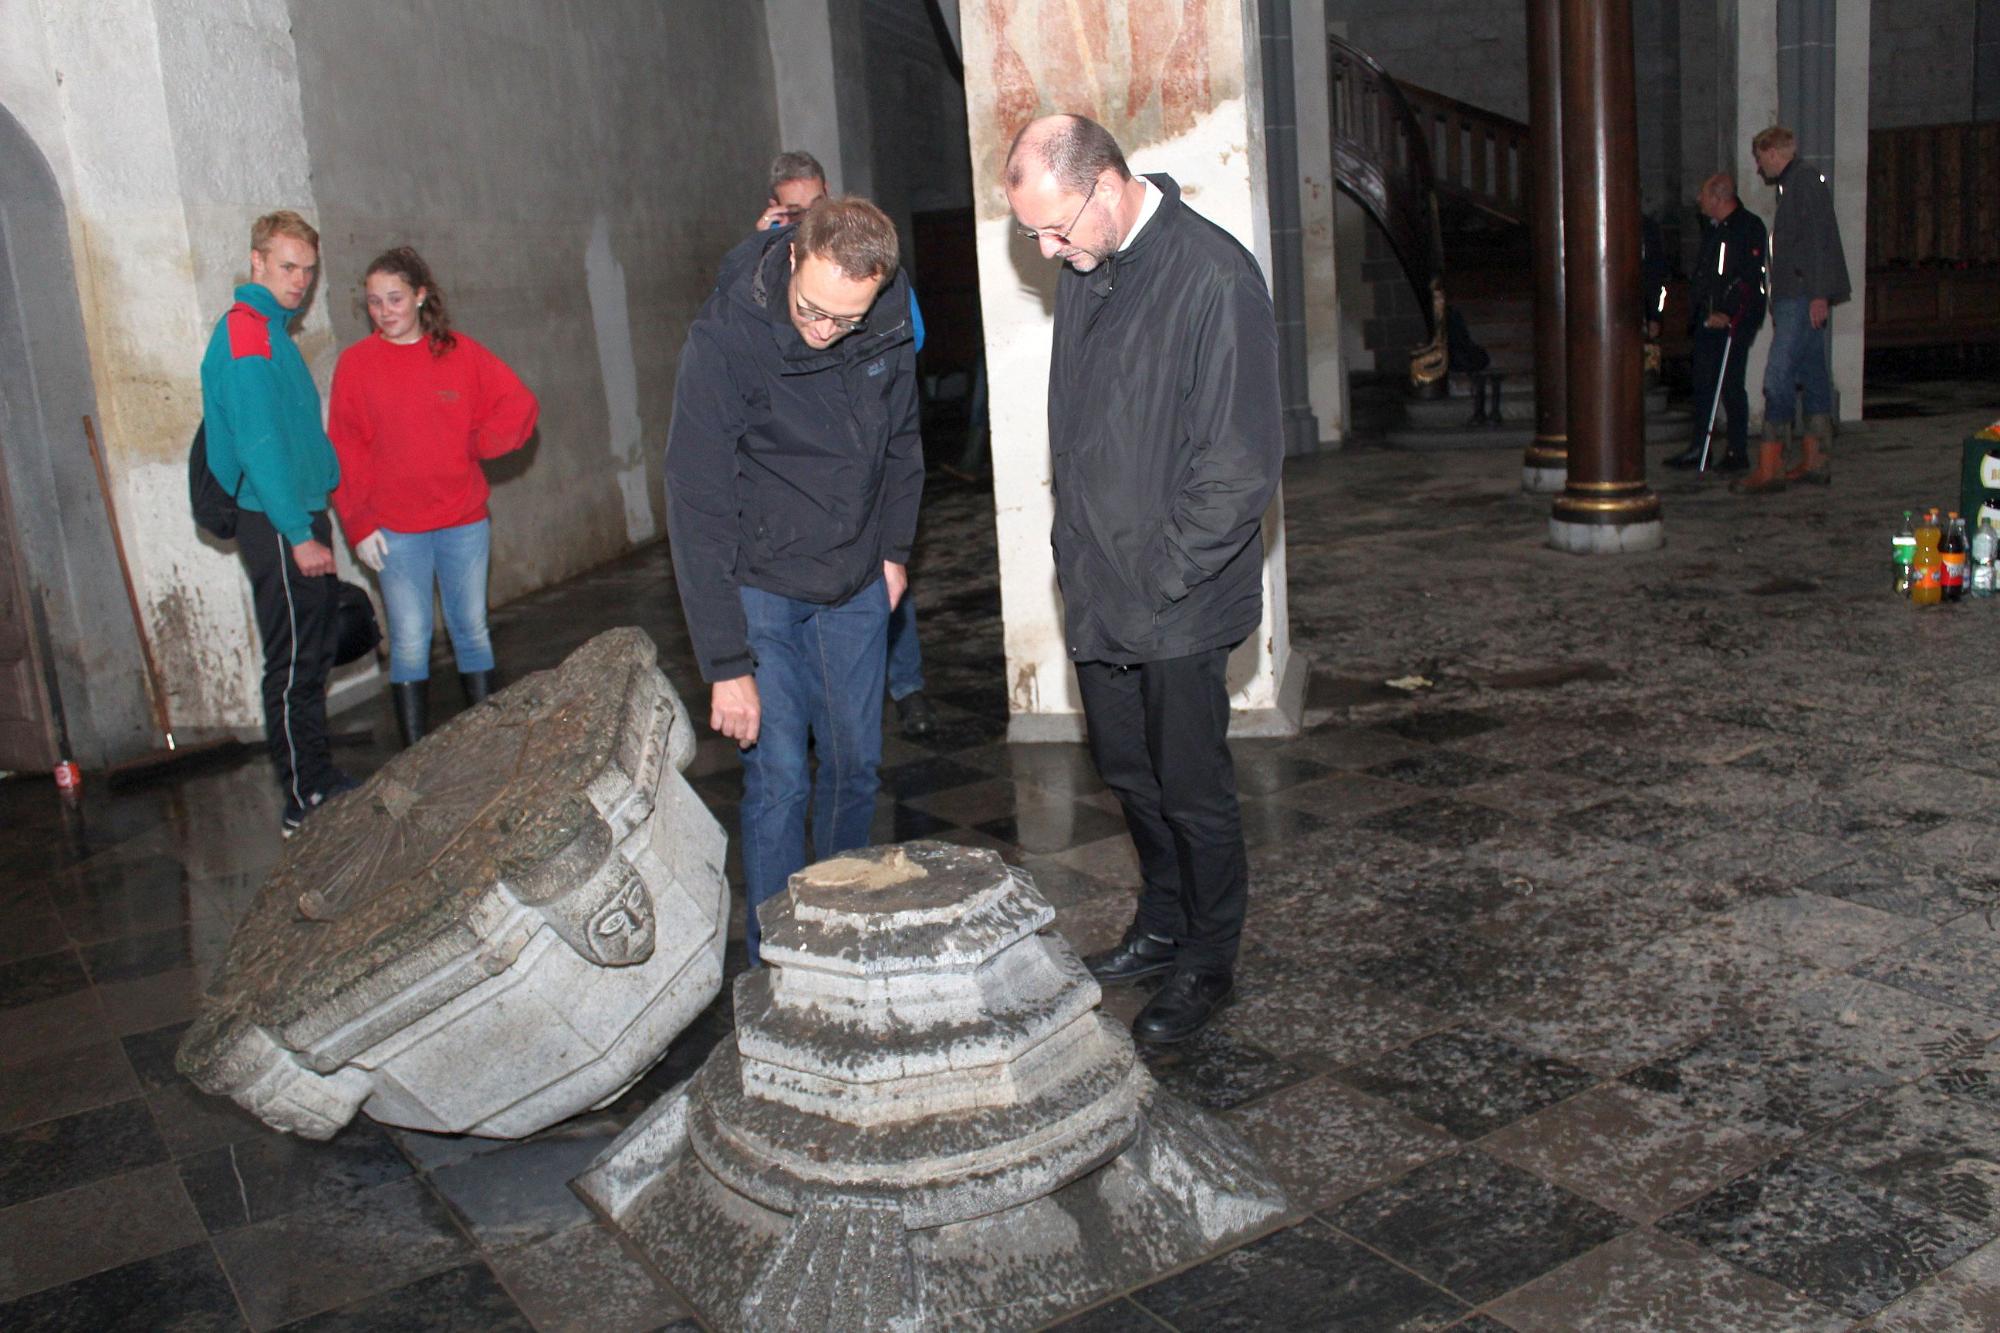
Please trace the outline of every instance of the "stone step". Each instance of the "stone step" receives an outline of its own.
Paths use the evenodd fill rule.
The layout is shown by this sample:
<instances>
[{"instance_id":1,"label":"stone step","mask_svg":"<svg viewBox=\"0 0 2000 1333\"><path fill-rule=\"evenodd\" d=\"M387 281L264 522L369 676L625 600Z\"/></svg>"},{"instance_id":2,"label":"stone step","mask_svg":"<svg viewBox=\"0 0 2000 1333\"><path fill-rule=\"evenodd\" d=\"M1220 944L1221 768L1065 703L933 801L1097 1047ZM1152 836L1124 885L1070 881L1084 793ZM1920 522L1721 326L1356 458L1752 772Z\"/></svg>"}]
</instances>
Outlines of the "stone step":
<instances>
[{"instance_id":1,"label":"stone step","mask_svg":"<svg viewBox=\"0 0 2000 1333\"><path fill-rule=\"evenodd\" d=\"M1449 377L1451 395L1445 398L1407 399L1403 405L1408 424L1415 427L1452 426L1462 423L1472 410L1472 395L1469 377L1454 375ZM1532 416L1535 384L1532 375L1508 375L1503 382L1501 399L1504 413ZM1644 399L1644 408L1649 418L1668 415L1666 390L1655 386L1648 390ZM1676 418L1685 419L1687 414L1684 410L1673 413Z\"/></svg>"}]
</instances>

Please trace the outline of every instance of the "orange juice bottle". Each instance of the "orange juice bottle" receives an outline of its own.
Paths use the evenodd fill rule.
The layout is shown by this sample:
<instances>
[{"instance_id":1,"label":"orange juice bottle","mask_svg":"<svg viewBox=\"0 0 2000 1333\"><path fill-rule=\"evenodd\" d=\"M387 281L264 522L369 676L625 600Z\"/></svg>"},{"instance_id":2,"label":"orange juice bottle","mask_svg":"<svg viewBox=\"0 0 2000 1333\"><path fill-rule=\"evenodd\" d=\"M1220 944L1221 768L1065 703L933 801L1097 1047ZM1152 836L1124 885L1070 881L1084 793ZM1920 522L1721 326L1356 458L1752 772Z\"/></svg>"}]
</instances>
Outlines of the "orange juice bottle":
<instances>
[{"instance_id":1,"label":"orange juice bottle","mask_svg":"<svg viewBox=\"0 0 2000 1333\"><path fill-rule=\"evenodd\" d=\"M1926 509L1916 528L1916 547L1911 584L1911 601L1919 605L1935 605L1941 603L1943 570L1940 548L1942 533L1937 508Z\"/></svg>"}]
</instances>

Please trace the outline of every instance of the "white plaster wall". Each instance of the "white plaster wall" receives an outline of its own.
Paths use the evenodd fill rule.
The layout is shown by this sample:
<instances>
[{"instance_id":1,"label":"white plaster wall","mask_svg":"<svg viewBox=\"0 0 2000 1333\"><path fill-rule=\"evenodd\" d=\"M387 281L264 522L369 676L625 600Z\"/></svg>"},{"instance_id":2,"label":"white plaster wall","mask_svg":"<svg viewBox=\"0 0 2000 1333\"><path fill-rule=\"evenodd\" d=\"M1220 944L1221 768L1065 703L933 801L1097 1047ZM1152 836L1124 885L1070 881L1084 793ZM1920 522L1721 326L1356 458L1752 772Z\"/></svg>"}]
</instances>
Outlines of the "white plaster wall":
<instances>
[{"instance_id":1,"label":"white plaster wall","mask_svg":"<svg viewBox=\"0 0 2000 1333\"><path fill-rule=\"evenodd\" d=\"M1049 536L1053 519L1047 434L1047 379L1056 269L1016 236L998 180L1008 139L993 124L996 96L985 72L996 68L996 36L989 8L962 9L982 303L990 383L995 502L1013 740L1073 739L1081 735L1080 704L1067 654ZM1245 94L1219 98L1186 129L1148 143L1124 145L1134 172L1167 171L1180 183L1187 202L1263 258L1270 248L1256 177L1262 172L1262 149L1253 136ZM1288 699L1294 728L1304 672L1290 651L1284 577L1281 499L1266 517L1265 617L1260 630L1231 660L1232 707L1254 727L1282 729ZM1245 58L1254 65L1254 21L1235 5L1210 16L1210 72L1217 85L1243 79ZM1026 24L1018 15L1007 40L1018 58ZM1125 5L1107 3L1105 10L1122 23ZM1046 113L1066 108L1045 102L1031 110ZM1033 70L1034 50L1028 48L1023 69ZM1123 89L1104 89L1122 105Z\"/></svg>"},{"instance_id":2,"label":"white plaster wall","mask_svg":"<svg viewBox=\"0 0 2000 1333\"><path fill-rule=\"evenodd\" d=\"M187 510L185 452L199 414L198 364L209 327L227 302L229 233L244 269L249 220L278 205L314 210L302 142L296 134L297 89L283 9L271 0L245 0L224 9L186 0L106 0L86 6L51 0L14 0L0 9L8 28L0 94L50 159L68 210L108 468L135 582L178 729L247 728L258 724L256 639L247 586L232 552L200 539ZM210 68L218 50L229 53L225 78ZM317 351L327 345L322 315ZM219 145L238 147L228 162Z\"/></svg>"},{"instance_id":3,"label":"white plaster wall","mask_svg":"<svg viewBox=\"0 0 2000 1333\"><path fill-rule=\"evenodd\" d=\"M499 604L659 538L665 531L661 464L681 344L727 250L747 237L766 196L766 167L781 143L763 6L732 0L595 0L587 7L549 5L540 0L433 0L419 7L388 0L290 0L303 112L324 241L323 303L340 347L367 336L360 284L367 263L385 247L410 243L426 256L448 296L455 323L505 359L542 400L538 434L528 448L488 466L493 524L492 599Z\"/></svg>"}]
</instances>

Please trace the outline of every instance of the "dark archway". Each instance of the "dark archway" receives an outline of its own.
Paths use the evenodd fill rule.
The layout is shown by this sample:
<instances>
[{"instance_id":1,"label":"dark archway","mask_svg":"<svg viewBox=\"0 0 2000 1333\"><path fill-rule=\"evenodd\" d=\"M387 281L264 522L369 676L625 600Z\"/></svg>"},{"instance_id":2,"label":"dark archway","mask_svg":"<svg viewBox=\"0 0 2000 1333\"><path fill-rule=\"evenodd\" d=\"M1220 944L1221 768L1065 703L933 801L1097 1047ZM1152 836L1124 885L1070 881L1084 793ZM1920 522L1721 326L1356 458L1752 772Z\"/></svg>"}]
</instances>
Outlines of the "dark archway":
<instances>
[{"instance_id":1,"label":"dark archway","mask_svg":"<svg viewBox=\"0 0 2000 1333\"><path fill-rule=\"evenodd\" d=\"M55 680L74 759L97 767L139 752L151 745L151 725L140 651L83 422L96 405L64 206L49 164L13 116L0 107L0 465L5 471L0 522L0 600L0 769L48 763L47 680Z\"/></svg>"}]
</instances>

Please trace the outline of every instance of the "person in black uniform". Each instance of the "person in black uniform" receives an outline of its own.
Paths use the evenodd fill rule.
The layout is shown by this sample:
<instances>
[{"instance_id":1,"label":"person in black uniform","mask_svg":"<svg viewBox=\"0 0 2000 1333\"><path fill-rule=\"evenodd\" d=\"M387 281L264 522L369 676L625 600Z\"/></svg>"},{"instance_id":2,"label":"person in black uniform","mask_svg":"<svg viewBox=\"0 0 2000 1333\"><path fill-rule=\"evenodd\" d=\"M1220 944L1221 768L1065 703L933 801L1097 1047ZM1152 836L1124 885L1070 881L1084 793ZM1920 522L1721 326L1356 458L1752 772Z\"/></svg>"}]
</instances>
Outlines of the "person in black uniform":
<instances>
[{"instance_id":1,"label":"person in black uniform","mask_svg":"<svg viewBox=\"0 0 2000 1333\"><path fill-rule=\"evenodd\" d=\"M1747 471L1748 402L1744 382L1747 354L1764 316L1766 300L1764 284L1768 239L1764 222L1738 201L1734 178L1719 172L1704 183L1697 202L1704 217L1700 255L1691 279L1692 367L1695 431L1690 447L1666 461L1668 466L1683 469L1701 467L1718 402L1727 416L1727 450L1717 467L1723 472Z\"/></svg>"}]
</instances>

